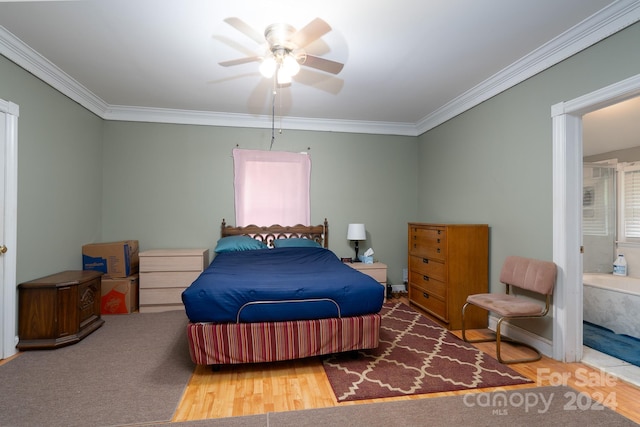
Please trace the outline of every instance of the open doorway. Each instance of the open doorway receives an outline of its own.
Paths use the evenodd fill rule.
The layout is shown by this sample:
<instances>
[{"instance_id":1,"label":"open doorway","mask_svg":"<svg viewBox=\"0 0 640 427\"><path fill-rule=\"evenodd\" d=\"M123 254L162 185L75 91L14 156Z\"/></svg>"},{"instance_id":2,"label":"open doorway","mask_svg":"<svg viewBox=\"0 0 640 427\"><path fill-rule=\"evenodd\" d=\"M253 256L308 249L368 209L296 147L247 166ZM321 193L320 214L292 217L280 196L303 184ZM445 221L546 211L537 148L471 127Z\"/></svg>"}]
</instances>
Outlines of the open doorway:
<instances>
[{"instance_id":1,"label":"open doorway","mask_svg":"<svg viewBox=\"0 0 640 427\"><path fill-rule=\"evenodd\" d=\"M583 144L583 244L584 248L583 265L583 362L640 386L640 303L640 230L636 224L640 225L640 213L636 206L640 196L640 114L640 96L583 115ZM625 260L624 277L613 275L613 262L616 258Z\"/></svg>"},{"instance_id":2,"label":"open doorway","mask_svg":"<svg viewBox=\"0 0 640 427\"><path fill-rule=\"evenodd\" d=\"M557 104L552 107L553 134L553 259L559 267L557 290L554 296L553 358L565 362L576 362L582 360L583 352L583 303L582 274L583 270L582 239L583 173L582 118L586 114L640 95L640 74L620 82L575 99Z\"/></svg>"}]
</instances>

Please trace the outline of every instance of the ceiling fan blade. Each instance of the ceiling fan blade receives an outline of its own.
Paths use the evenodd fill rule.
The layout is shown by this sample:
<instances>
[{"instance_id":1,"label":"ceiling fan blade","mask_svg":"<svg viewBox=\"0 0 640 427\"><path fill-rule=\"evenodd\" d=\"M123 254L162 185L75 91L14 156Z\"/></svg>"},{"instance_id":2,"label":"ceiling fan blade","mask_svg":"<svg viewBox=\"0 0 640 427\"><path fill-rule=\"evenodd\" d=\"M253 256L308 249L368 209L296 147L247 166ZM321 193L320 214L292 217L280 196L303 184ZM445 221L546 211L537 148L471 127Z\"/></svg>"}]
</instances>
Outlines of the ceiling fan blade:
<instances>
[{"instance_id":1,"label":"ceiling fan blade","mask_svg":"<svg viewBox=\"0 0 640 427\"><path fill-rule=\"evenodd\" d=\"M334 74L338 74L343 68L344 64L338 62L307 54L306 59L303 63L303 65L321 70L327 72Z\"/></svg>"},{"instance_id":2,"label":"ceiling fan blade","mask_svg":"<svg viewBox=\"0 0 640 427\"><path fill-rule=\"evenodd\" d=\"M299 47L304 47L323 36L325 34L331 31L331 26L323 20L319 18L316 18L313 20L300 30L296 32L293 36L292 41Z\"/></svg>"},{"instance_id":3,"label":"ceiling fan blade","mask_svg":"<svg viewBox=\"0 0 640 427\"><path fill-rule=\"evenodd\" d=\"M225 61L219 62L219 65L226 67L231 66L239 65L252 62L257 62L261 61L261 57L257 56L252 56L254 57L248 57Z\"/></svg>"},{"instance_id":4,"label":"ceiling fan blade","mask_svg":"<svg viewBox=\"0 0 640 427\"><path fill-rule=\"evenodd\" d=\"M224 19L224 23L225 22L244 34L256 42L256 43L261 44L265 42L264 35L250 26L239 18L235 17L229 17Z\"/></svg>"},{"instance_id":5,"label":"ceiling fan blade","mask_svg":"<svg viewBox=\"0 0 640 427\"><path fill-rule=\"evenodd\" d=\"M304 68L293 78L296 82L336 95L341 91L344 85L344 81L338 77L320 71L308 68Z\"/></svg>"}]
</instances>

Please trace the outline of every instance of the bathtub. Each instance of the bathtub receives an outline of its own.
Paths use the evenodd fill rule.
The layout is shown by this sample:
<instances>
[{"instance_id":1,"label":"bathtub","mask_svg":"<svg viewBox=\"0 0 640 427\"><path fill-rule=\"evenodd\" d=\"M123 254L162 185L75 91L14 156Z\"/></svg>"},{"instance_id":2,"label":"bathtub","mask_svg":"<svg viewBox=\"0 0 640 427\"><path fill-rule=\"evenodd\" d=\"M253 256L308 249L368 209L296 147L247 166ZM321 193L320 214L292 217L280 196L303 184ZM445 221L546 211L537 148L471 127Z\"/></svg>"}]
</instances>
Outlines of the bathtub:
<instances>
[{"instance_id":1,"label":"bathtub","mask_svg":"<svg viewBox=\"0 0 640 427\"><path fill-rule=\"evenodd\" d=\"M609 274L585 273L583 277L583 317L585 321L610 329L617 333L640 338L640 278L621 276L616 276Z\"/></svg>"}]
</instances>

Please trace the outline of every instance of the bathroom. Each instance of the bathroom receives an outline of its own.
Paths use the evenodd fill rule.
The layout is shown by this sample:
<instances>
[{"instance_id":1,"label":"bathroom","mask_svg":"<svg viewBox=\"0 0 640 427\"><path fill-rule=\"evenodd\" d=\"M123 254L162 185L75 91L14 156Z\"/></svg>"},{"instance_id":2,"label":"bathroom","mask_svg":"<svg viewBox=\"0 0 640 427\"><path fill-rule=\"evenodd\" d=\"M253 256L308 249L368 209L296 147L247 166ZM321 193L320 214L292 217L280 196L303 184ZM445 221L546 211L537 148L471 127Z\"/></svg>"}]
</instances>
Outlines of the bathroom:
<instances>
[{"instance_id":1,"label":"bathroom","mask_svg":"<svg viewBox=\"0 0 640 427\"><path fill-rule=\"evenodd\" d=\"M638 124L640 120L640 97L583 116L583 143L584 147L583 178L583 282L583 317L585 321L584 345L640 367L640 272L640 135ZM623 254L626 261L626 277L612 275L614 261L619 254ZM629 345L636 349L633 356L629 356ZM610 129L604 129L601 123L607 123Z\"/></svg>"}]
</instances>

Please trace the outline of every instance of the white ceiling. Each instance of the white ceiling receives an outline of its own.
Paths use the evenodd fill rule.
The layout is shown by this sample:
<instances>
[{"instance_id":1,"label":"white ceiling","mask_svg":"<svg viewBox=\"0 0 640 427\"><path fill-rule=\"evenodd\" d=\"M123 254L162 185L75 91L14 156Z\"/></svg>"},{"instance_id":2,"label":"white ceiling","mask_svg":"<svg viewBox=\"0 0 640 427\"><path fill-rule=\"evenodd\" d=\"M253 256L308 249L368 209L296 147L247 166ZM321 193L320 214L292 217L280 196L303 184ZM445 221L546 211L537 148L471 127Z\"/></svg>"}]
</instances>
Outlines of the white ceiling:
<instances>
[{"instance_id":1,"label":"white ceiling","mask_svg":"<svg viewBox=\"0 0 640 427\"><path fill-rule=\"evenodd\" d=\"M640 96L593 112L583 116L583 156L588 156L611 152L640 146Z\"/></svg>"},{"instance_id":2,"label":"white ceiling","mask_svg":"<svg viewBox=\"0 0 640 427\"><path fill-rule=\"evenodd\" d=\"M0 1L0 52L105 118L143 120L153 117L159 120L270 127L272 81L262 78L255 63L223 68L218 62L261 53L261 46L223 21L226 17L237 17L261 32L269 23L286 22L299 29L318 16L330 24L333 30L307 47L307 52L346 64L337 76L304 67L290 87L280 90L275 102L277 115L283 115L285 126L329 130L364 131L416 135L436 125L599 40L615 31L605 26L616 19L615 30L638 20L638 1L586 0L397 0L393 1L349 0L297 1L238 0L230 1L197 0ZM635 16L620 23L620 15L631 15Z\"/></svg>"}]
</instances>

